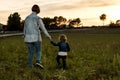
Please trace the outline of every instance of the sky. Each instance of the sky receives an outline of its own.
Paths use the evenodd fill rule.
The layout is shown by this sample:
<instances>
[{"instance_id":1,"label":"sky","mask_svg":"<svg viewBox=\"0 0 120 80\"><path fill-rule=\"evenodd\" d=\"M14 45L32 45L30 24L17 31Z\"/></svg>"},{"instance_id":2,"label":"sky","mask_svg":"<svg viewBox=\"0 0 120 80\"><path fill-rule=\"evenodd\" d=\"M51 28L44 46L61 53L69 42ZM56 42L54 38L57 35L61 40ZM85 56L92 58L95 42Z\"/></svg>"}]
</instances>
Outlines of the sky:
<instances>
[{"instance_id":1,"label":"sky","mask_svg":"<svg viewBox=\"0 0 120 80\"><path fill-rule=\"evenodd\" d=\"M105 25L109 24L111 20L112 21L114 22L119 19L120 19L120 0L1 0L0 3L0 23L5 24L7 23L8 17L9 15L15 13L13 12L17 12L19 13L22 20L24 20L26 16L30 14L31 12L31 8L34 4L38 4L40 6L41 12L37 15L43 18L44 17L48 17L53 18L55 16L62 16L68 19L80 18L83 25L84 26L98 26L102 25L103 22L100 20L99 16L103 14L104 14L108 15L106 17Z\"/></svg>"}]
</instances>

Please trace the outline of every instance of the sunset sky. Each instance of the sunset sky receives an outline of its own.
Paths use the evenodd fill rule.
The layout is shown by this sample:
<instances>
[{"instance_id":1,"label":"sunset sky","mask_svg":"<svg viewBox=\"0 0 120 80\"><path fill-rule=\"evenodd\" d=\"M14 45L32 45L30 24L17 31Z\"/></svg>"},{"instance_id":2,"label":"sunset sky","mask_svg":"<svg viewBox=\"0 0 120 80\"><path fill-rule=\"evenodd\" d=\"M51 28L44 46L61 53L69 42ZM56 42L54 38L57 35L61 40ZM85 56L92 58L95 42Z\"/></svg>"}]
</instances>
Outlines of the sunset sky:
<instances>
[{"instance_id":1,"label":"sunset sky","mask_svg":"<svg viewBox=\"0 0 120 80\"><path fill-rule=\"evenodd\" d=\"M55 16L62 16L68 19L78 18L78 16L81 20L81 23L83 23L83 26L90 26L94 25L99 26L97 25L102 25L102 21L100 21L99 16L104 13L105 14L107 15L107 20L106 18L105 24L111 23L109 22L111 21L115 21L119 19L120 19L120 0L1 0L0 3L0 23L6 24L8 19L8 17L9 15L15 13L13 12L18 12L23 21L27 15L31 13L31 8L34 4L38 4L40 6L41 12L39 15L39 16L44 17L49 17L53 18Z\"/></svg>"}]
</instances>

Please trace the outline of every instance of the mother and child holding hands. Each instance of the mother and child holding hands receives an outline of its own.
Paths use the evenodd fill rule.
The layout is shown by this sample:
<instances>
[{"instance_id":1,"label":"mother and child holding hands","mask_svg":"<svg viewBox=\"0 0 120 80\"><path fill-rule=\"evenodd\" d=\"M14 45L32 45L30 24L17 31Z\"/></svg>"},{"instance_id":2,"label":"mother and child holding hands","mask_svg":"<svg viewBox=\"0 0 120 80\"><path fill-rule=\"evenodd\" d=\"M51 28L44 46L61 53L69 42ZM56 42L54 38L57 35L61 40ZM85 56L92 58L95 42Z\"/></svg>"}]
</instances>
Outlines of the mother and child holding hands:
<instances>
[{"instance_id":1,"label":"mother and child holding hands","mask_svg":"<svg viewBox=\"0 0 120 80\"><path fill-rule=\"evenodd\" d=\"M61 59L62 61L62 68L65 69L66 69L66 62L67 52L71 51L70 50L69 44L68 44L66 35L65 34L61 34L59 37L59 39L60 41L56 43L54 42L49 34L46 29L41 18L42 17L37 16L38 13L40 13L40 9L38 5L33 5L31 11L32 9L32 13L26 17L24 25L24 40L27 45L29 54L28 57L28 62L30 67L32 68L34 67L33 64L33 60L34 48L36 51L36 62L35 66L37 66L43 69L44 67L42 66L40 60L41 62L42 48L42 42L41 31L43 31L43 32L47 37L52 45L54 46L58 46L59 49L56 59L58 66L58 67L61 66Z\"/></svg>"}]
</instances>

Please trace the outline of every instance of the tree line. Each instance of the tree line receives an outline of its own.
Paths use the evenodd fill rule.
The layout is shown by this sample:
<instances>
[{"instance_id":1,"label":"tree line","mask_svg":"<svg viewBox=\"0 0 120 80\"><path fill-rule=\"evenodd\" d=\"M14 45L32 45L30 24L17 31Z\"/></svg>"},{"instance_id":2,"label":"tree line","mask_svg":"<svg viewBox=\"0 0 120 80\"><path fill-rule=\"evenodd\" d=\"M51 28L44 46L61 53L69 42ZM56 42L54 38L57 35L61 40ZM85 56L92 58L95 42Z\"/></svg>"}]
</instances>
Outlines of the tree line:
<instances>
[{"instance_id":1,"label":"tree line","mask_svg":"<svg viewBox=\"0 0 120 80\"><path fill-rule=\"evenodd\" d=\"M80 18L71 19L67 20L65 17L61 16L55 16L54 18L46 17L42 18L44 24L47 30L48 28L49 30L52 29L67 29L65 28L69 29L78 27L82 26ZM21 20L20 14L17 12L14 13L9 15L8 19L7 24L4 28L4 30L15 31L22 31L24 26L24 20ZM120 25L120 20L117 20L116 23L112 22L110 22L109 27L119 27ZM107 16L105 15L107 14L103 14L99 16L100 20L103 21L103 25L104 27L104 23L105 21Z\"/></svg>"},{"instance_id":2,"label":"tree line","mask_svg":"<svg viewBox=\"0 0 120 80\"><path fill-rule=\"evenodd\" d=\"M80 26L80 22L81 22L80 18L71 19L67 20L65 17L61 16L55 16L54 18L46 17L42 18L44 24L47 30L48 29L59 29L70 28L79 27ZM21 20L20 14L17 13L19 12L15 12L15 13L9 15L6 27L6 30L13 31L22 31L24 26L24 20Z\"/></svg>"}]
</instances>

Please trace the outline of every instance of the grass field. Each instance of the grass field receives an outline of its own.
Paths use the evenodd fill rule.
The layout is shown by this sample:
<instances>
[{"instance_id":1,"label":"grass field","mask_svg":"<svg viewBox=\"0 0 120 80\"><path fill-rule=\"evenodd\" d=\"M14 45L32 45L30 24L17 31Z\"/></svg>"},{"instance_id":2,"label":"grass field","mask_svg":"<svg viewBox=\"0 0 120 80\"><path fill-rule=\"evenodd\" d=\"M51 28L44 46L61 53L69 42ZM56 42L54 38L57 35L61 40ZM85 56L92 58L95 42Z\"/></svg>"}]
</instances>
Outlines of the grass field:
<instances>
[{"instance_id":1,"label":"grass field","mask_svg":"<svg viewBox=\"0 0 120 80\"><path fill-rule=\"evenodd\" d=\"M55 40L57 43L59 34L66 34L68 37L68 41L70 45L71 49L72 50L68 53L67 62L68 69L67 70L57 69L56 67L56 63L55 59L58 49L57 47L51 45L47 39L42 34L43 38L42 47L42 52L43 52L41 61L45 68L44 70L37 68L36 67L32 69L28 67L28 54L27 47L23 40L23 37L21 36L8 37L0 38L0 80L120 80L120 28L115 28L117 29L97 29L77 30L69 30L67 31L50 33L54 40ZM35 53L33 62L35 62Z\"/></svg>"}]
</instances>

